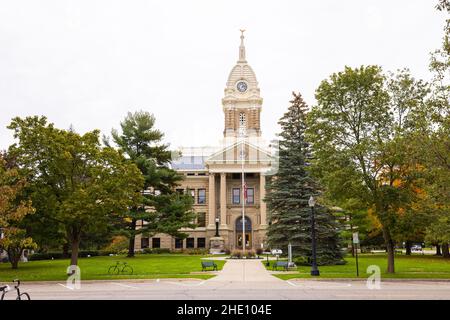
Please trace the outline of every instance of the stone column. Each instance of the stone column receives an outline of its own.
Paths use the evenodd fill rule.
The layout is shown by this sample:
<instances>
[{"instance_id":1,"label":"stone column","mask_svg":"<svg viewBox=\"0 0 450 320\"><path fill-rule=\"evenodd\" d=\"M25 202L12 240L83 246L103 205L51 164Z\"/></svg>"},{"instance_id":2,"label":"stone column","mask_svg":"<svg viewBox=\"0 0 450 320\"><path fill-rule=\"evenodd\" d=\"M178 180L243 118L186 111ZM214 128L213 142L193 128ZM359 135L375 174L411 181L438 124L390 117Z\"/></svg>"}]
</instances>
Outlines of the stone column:
<instances>
[{"instance_id":1,"label":"stone column","mask_svg":"<svg viewBox=\"0 0 450 320\"><path fill-rule=\"evenodd\" d=\"M226 177L226 173L221 173L220 176L221 177L220 182L220 222L222 227L226 227L226 220L227 200Z\"/></svg>"},{"instance_id":2,"label":"stone column","mask_svg":"<svg viewBox=\"0 0 450 320\"><path fill-rule=\"evenodd\" d=\"M214 230L215 226L215 210L216 206L215 195L215 177L214 173L210 173L209 175L208 204L208 208L209 212L208 217L208 227L209 229L213 228Z\"/></svg>"},{"instance_id":3,"label":"stone column","mask_svg":"<svg viewBox=\"0 0 450 320\"><path fill-rule=\"evenodd\" d=\"M264 199L265 195L265 175L262 173L260 173L260 209L261 225L263 226L267 225L267 221L266 204L263 199Z\"/></svg>"}]
</instances>

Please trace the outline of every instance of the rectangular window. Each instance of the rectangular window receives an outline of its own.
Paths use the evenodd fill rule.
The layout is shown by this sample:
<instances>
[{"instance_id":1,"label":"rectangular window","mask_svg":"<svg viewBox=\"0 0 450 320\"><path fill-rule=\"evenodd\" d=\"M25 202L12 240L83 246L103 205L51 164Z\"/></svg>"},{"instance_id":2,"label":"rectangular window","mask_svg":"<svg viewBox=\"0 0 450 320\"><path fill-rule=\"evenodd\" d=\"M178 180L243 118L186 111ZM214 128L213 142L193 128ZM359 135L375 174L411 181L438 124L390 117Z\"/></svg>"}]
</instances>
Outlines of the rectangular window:
<instances>
[{"instance_id":1,"label":"rectangular window","mask_svg":"<svg viewBox=\"0 0 450 320\"><path fill-rule=\"evenodd\" d=\"M187 238L186 241L186 248L194 248L194 238Z\"/></svg>"},{"instance_id":2,"label":"rectangular window","mask_svg":"<svg viewBox=\"0 0 450 320\"><path fill-rule=\"evenodd\" d=\"M204 212L200 212L199 214L198 212L197 223L197 227L206 227L206 213Z\"/></svg>"},{"instance_id":3,"label":"rectangular window","mask_svg":"<svg viewBox=\"0 0 450 320\"><path fill-rule=\"evenodd\" d=\"M149 238L141 238L141 248L144 249L149 247Z\"/></svg>"},{"instance_id":4,"label":"rectangular window","mask_svg":"<svg viewBox=\"0 0 450 320\"><path fill-rule=\"evenodd\" d=\"M197 248L205 248L206 246L206 239L204 238L197 238Z\"/></svg>"},{"instance_id":5,"label":"rectangular window","mask_svg":"<svg viewBox=\"0 0 450 320\"><path fill-rule=\"evenodd\" d=\"M182 195L183 193L184 195L184 189L182 189L178 188L177 190L176 188L176 192Z\"/></svg>"},{"instance_id":6,"label":"rectangular window","mask_svg":"<svg viewBox=\"0 0 450 320\"><path fill-rule=\"evenodd\" d=\"M232 203L235 204L240 204L240 188L233 188L232 191Z\"/></svg>"},{"instance_id":7,"label":"rectangular window","mask_svg":"<svg viewBox=\"0 0 450 320\"><path fill-rule=\"evenodd\" d=\"M246 203L249 204L254 204L254 188L247 188L247 198Z\"/></svg>"},{"instance_id":8,"label":"rectangular window","mask_svg":"<svg viewBox=\"0 0 450 320\"><path fill-rule=\"evenodd\" d=\"M160 238L152 238L152 248L160 248Z\"/></svg>"},{"instance_id":9,"label":"rectangular window","mask_svg":"<svg viewBox=\"0 0 450 320\"><path fill-rule=\"evenodd\" d=\"M183 247L183 239L176 238L175 241L175 248L178 249L182 249Z\"/></svg>"},{"instance_id":10,"label":"rectangular window","mask_svg":"<svg viewBox=\"0 0 450 320\"><path fill-rule=\"evenodd\" d=\"M188 191L192 198L194 204L195 202L195 189L188 189Z\"/></svg>"},{"instance_id":11,"label":"rectangular window","mask_svg":"<svg viewBox=\"0 0 450 320\"><path fill-rule=\"evenodd\" d=\"M206 189L198 189L198 204L206 204Z\"/></svg>"}]
</instances>

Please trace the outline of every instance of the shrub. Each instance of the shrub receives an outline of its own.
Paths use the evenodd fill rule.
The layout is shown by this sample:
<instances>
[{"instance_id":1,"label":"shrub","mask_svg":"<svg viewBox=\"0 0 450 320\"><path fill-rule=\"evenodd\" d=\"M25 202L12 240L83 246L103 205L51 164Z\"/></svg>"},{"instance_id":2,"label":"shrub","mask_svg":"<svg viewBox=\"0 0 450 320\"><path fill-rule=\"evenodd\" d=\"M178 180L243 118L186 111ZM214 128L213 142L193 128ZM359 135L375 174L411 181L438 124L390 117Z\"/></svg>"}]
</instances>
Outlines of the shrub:
<instances>
[{"instance_id":1,"label":"shrub","mask_svg":"<svg viewBox=\"0 0 450 320\"><path fill-rule=\"evenodd\" d=\"M256 257L256 253L255 250L251 249L252 250L246 250L245 253L245 257L248 259L254 258Z\"/></svg>"},{"instance_id":2,"label":"shrub","mask_svg":"<svg viewBox=\"0 0 450 320\"><path fill-rule=\"evenodd\" d=\"M235 258L240 259L242 258L243 254L242 250L233 250L231 253L231 258Z\"/></svg>"},{"instance_id":3,"label":"shrub","mask_svg":"<svg viewBox=\"0 0 450 320\"><path fill-rule=\"evenodd\" d=\"M257 248L256 250L256 254L259 256L264 252L262 248Z\"/></svg>"},{"instance_id":4,"label":"shrub","mask_svg":"<svg viewBox=\"0 0 450 320\"><path fill-rule=\"evenodd\" d=\"M169 253L172 251L168 248L153 248L152 251L152 253L161 254L165 253Z\"/></svg>"},{"instance_id":5,"label":"shrub","mask_svg":"<svg viewBox=\"0 0 450 320\"><path fill-rule=\"evenodd\" d=\"M204 255L208 253L208 250L204 248L197 248L193 249L187 249L182 252L189 254L190 255Z\"/></svg>"},{"instance_id":6,"label":"shrub","mask_svg":"<svg viewBox=\"0 0 450 320\"><path fill-rule=\"evenodd\" d=\"M150 248L144 248L142 251L143 254L152 254L153 252L154 251Z\"/></svg>"},{"instance_id":7,"label":"shrub","mask_svg":"<svg viewBox=\"0 0 450 320\"><path fill-rule=\"evenodd\" d=\"M61 259L65 258L63 253L61 252L47 252L43 253L34 253L30 255L29 254L28 260L31 261L48 260L57 259Z\"/></svg>"}]
</instances>

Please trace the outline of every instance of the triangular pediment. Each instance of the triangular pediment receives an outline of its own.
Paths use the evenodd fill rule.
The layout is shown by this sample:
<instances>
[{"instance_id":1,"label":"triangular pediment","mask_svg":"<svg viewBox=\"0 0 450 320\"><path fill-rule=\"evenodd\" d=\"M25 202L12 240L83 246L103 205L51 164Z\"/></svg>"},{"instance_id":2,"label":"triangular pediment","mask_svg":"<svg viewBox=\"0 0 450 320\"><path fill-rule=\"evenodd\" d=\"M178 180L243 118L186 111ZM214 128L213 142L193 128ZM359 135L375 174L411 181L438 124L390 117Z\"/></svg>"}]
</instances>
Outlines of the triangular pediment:
<instances>
[{"instance_id":1,"label":"triangular pediment","mask_svg":"<svg viewBox=\"0 0 450 320\"><path fill-rule=\"evenodd\" d=\"M273 156L267 151L261 148L246 141L241 141L235 143L216 152L206 159L206 164L233 164L242 163L243 158L241 156L244 152L245 159L245 163L254 164L260 163L263 164L269 164L274 161Z\"/></svg>"}]
</instances>

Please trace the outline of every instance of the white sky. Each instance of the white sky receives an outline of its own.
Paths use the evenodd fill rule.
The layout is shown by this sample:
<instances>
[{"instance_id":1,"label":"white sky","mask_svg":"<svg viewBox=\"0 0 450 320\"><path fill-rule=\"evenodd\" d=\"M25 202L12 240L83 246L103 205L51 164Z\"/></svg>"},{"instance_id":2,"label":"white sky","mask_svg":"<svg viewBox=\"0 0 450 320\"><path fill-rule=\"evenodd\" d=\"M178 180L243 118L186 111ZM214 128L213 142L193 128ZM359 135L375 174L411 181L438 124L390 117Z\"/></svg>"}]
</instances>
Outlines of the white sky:
<instances>
[{"instance_id":1,"label":"white sky","mask_svg":"<svg viewBox=\"0 0 450 320\"><path fill-rule=\"evenodd\" d=\"M156 116L158 128L166 133L166 140L172 147L214 145L222 137L223 119L221 100L228 75L238 57L239 29L245 27L247 60L256 73L264 100L261 125L265 138L270 139L278 130L277 121L286 110L293 90L301 92L309 104L314 104L314 92L320 82L334 72L340 71L347 65L354 67L364 64L378 64L388 71L408 66L416 77L428 79L429 52L440 47L445 16L434 8L437 0L355 0L287 1L237 0L92 1L1 1L0 6L0 150L13 142L11 131L6 128L13 116L45 115L60 128L68 128L71 124L81 133L97 128L107 135L112 128L117 128L128 111L148 110Z\"/></svg>"}]
</instances>

